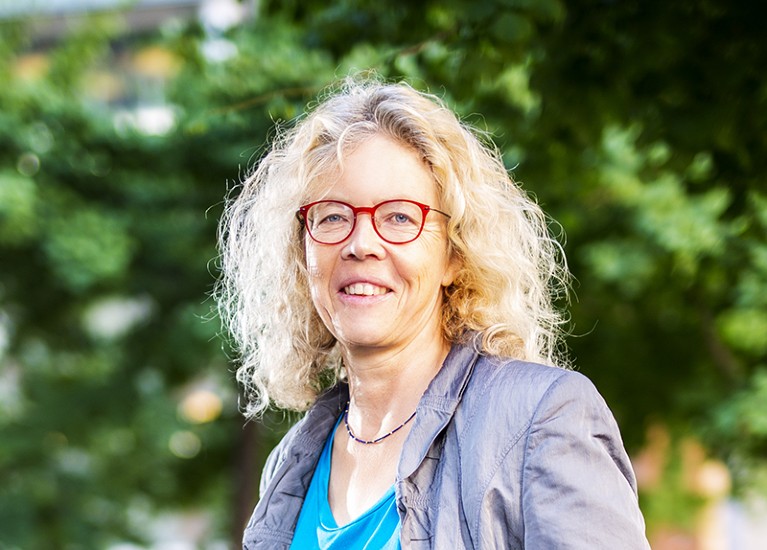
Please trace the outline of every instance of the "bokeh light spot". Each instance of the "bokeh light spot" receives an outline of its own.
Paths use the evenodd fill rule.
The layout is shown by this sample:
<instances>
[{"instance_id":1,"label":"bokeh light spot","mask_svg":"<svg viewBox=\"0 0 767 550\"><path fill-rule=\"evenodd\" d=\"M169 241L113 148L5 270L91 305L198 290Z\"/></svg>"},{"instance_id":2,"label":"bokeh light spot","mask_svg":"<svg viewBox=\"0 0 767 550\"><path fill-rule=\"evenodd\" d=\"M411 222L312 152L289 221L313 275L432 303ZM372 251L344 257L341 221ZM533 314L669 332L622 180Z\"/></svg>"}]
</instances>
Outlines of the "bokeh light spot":
<instances>
[{"instance_id":1,"label":"bokeh light spot","mask_svg":"<svg viewBox=\"0 0 767 550\"><path fill-rule=\"evenodd\" d=\"M199 389L191 392L184 397L179 405L179 411L181 416L189 422L196 424L201 424L213 421L220 416L222 409L222 400L218 395L209 390L203 389Z\"/></svg>"},{"instance_id":2,"label":"bokeh light spot","mask_svg":"<svg viewBox=\"0 0 767 550\"><path fill-rule=\"evenodd\" d=\"M169 440L169 448L172 453L179 458L188 459L194 458L200 451L202 444L200 438L194 433L190 431L185 430L173 432Z\"/></svg>"}]
</instances>

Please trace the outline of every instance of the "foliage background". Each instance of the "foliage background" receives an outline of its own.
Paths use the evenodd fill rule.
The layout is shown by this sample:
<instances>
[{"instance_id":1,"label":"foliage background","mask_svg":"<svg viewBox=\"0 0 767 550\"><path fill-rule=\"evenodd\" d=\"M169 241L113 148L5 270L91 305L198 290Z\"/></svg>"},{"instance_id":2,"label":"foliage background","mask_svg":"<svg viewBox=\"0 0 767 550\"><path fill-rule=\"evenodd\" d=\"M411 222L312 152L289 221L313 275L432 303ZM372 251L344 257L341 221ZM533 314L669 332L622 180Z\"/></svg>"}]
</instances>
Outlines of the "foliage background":
<instances>
[{"instance_id":1,"label":"foliage background","mask_svg":"<svg viewBox=\"0 0 767 550\"><path fill-rule=\"evenodd\" d=\"M579 369L593 379L617 416L628 447L636 456L659 425L673 442L660 460L660 482L644 485L641 497L650 532L672 523L685 529L705 496L678 475L685 441L693 435L706 454L727 464L738 496L763 486L767 444L767 104L767 53L762 35L767 6L746 1L468 0L401 2L263 0L239 25L215 29L196 22L172 22L151 33L131 34L121 13L92 15L56 44L36 44L24 20L5 20L0 31L0 255L0 548L62 548L157 547L181 520L201 548L234 546L253 502L260 461L287 424L280 413L249 426L238 416L236 388L208 294L215 278L215 232L222 199L259 156L276 121L293 119L332 81L351 72L373 69L386 78L405 79L442 97L470 123L489 133L517 178L564 228L568 259L575 275L570 346ZM138 116L149 106L172 115L167 127L146 129Z\"/></svg>"}]
</instances>

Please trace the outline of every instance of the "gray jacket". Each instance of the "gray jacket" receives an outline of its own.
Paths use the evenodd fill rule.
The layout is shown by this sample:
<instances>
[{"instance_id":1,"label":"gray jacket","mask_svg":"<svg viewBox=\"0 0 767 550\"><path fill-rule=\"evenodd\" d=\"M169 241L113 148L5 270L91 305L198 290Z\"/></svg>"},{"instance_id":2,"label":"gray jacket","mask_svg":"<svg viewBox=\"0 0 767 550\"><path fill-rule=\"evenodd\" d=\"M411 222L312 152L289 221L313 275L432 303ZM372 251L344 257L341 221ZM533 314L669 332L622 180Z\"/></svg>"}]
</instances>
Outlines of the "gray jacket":
<instances>
[{"instance_id":1,"label":"gray jacket","mask_svg":"<svg viewBox=\"0 0 767 550\"><path fill-rule=\"evenodd\" d=\"M477 354L471 346L455 345L418 405L418 411L400 456L395 491L401 522L402 549L594 549L617 550L649 549L636 497L635 478L612 413L589 380L576 372L517 361L505 361ZM293 427L269 457L262 478L260 500L244 533L243 549L288 549L305 495L324 444L348 398L348 386L340 384L322 396L302 420Z\"/></svg>"}]
</instances>

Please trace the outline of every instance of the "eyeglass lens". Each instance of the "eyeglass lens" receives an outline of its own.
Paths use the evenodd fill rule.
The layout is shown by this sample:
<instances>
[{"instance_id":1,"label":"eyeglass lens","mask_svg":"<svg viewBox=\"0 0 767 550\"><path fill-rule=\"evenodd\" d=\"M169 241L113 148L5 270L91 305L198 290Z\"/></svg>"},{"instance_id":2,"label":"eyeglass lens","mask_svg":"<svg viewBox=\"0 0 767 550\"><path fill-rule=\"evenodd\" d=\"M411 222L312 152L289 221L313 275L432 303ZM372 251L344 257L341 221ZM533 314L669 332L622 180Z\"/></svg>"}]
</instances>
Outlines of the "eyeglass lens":
<instances>
[{"instance_id":1,"label":"eyeglass lens","mask_svg":"<svg viewBox=\"0 0 767 550\"><path fill-rule=\"evenodd\" d=\"M391 201L378 204L374 208L373 223L376 231L383 239L392 243L402 243L410 241L417 237L422 228L424 216L422 208L417 204L406 201ZM320 242L329 244L341 242L347 238L353 230L355 222L355 216L353 210L346 204L333 201L323 201L311 206L306 214L307 227L312 238Z\"/></svg>"}]
</instances>

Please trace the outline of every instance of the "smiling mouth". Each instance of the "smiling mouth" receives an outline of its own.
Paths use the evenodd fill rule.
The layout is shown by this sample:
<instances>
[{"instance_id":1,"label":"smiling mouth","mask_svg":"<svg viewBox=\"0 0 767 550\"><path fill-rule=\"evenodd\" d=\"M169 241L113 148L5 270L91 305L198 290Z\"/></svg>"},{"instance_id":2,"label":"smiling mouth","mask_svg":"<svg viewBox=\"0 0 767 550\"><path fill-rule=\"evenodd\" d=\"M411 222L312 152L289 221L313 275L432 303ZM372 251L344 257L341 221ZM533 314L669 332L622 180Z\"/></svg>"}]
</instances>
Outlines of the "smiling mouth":
<instances>
[{"instance_id":1,"label":"smiling mouth","mask_svg":"<svg viewBox=\"0 0 767 550\"><path fill-rule=\"evenodd\" d=\"M383 295L388 292L387 288L365 283L356 283L343 288L342 291L348 295L371 296Z\"/></svg>"}]
</instances>

